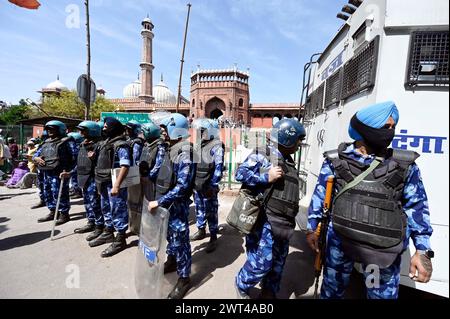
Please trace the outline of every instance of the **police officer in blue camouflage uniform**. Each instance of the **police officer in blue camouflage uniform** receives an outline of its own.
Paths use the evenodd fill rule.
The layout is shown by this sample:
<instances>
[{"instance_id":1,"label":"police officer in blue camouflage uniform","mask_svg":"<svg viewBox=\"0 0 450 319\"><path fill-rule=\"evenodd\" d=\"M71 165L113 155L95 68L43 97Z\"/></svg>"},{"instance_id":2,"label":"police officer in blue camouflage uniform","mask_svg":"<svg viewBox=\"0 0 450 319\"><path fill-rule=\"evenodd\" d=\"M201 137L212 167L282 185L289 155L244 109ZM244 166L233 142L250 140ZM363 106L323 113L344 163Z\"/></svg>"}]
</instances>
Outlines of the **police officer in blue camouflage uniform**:
<instances>
[{"instance_id":1,"label":"police officer in blue camouflage uniform","mask_svg":"<svg viewBox=\"0 0 450 319\"><path fill-rule=\"evenodd\" d=\"M188 218L189 212L190 198L192 191L193 176L195 171L195 165L192 160L193 146L186 140L189 136L187 118L180 113L175 113L161 122L166 131L171 144L170 149L165 155L156 180L156 200L149 203L149 210L160 206L169 210L168 232L167 236L168 242L167 250L168 258L164 266L164 273L172 272L176 270L179 277L178 282L168 296L169 299L182 299L190 287L190 277L192 259L191 256L191 248L189 238L189 223Z\"/></svg>"},{"instance_id":2,"label":"police officer in blue camouflage uniform","mask_svg":"<svg viewBox=\"0 0 450 319\"><path fill-rule=\"evenodd\" d=\"M154 184L155 184L159 173L159 171L163 163L165 156L166 152L170 151L169 150L170 144L170 139L166 128L163 124L160 127L160 141L158 144L157 148L157 152L155 162L153 166L149 172L148 176L150 180ZM154 195L156 198L156 185L154 185L155 191L155 195Z\"/></svg>"},{"instance_id":3,"label":"police officer in blue camouflage uniform","mask_svg":"<svg viewBox=\"0 0 450 319\"><path fill-rule=\"evenodd\" d=\"M84 204L86 212L87 222L85 226L75 229L74 232L79 233L94 232L86 238L89 241L96 238L102 233L104 226L104 220L101 208L101 203L95 180L95 151L97 150L101 136L101 128L96 122L90 121L82 121L77 127L84 140L80 145L77 160L77 177L78 183L83 190L83 194Z\"/></svg>"},{"instance_id":4,"label":"police officer in blue camouflage uniform","mask_svg":"<svg viewBox=\"0 0 450 319\"><path fill-rule=\"evenodd\" d=\"M129 142L132 149L133 161L134 161L133 165L138 165L141 155L143 147L145 142L143 138L138 135L142 132L142 127L140 123L134 120L131 120L125 124L126 131L128 138L128 142Z\"/></svg>"},{"instance_id":5,"label":"police officer in blue camouflage uniform","mask_svg":"<svg viewBox=\"0 0 450 319\"><path fill-rule=\"evenodd\" d=\"M411 237L417 252L412 256L410 264L410 277L417 282L429 282L432 272L431 258L434 254L431 249L429 240L432 233L427 198L419 169L415 162L419 155L411 151L388 149L394 137L396 125L400 117L395 102L384 102L367 107L356 113L351 120L348 133L355 143L342 143L337 150L326 152L325 157L309 209L307 240L312 249L317 250L317 236L314 232L318 226L322 213L326 181L329 175L335 176L334 198L332 204L332 213L327 235L326 257L321 290L321 298L342 298L355 262L361 262L366 280L370 276L372 284L367 287L367 297L371 299L397 299L399 286L401 255L407 248ZM364 171L371 172L352 187L348 186ZM379 271L379 276L371 277Z\"/></svg>"},{"instance_id":6,"label":"police officer in blue camouflage uniform","mask_svg":"<svg viewBox=\"0 0 450 319\"><path fill-rule=\"evenodd\" d=\"M77 170L77 166L75 166L71 173L70 178L70 189L69 193L70 197L75 199L77 198L81 198L83 197L82 192L82 188L78 185ZM75 143L75 149L76 151L75 158L77 158L81 143L82 143L84 139L82 135L80 133L76 132L71 132L67 134L67 135L73 139Z\"/></svg>"},{"instance_id":7,"label":"police officer in blue camouflage uniform","mask_svg":"<svg viewBox=\"0 0 450 319\"><path fill-rule=\"evenodd\" d=\"M163 140L161 136L161 129L153 122L142 124L142 131L146 142L142 151L139 167L141 177L141 181L144 185L144 193L149 201L155 201L156 189L154 183L164 158L165 153L168 146L167 141Z\"/></svg>"},{"instance_id":8,"label":"police officer in blue camouflage uniform","mask_svg":"<svg viewBox=\"0 0 450 319\"><path fill-rule=\"evenodd\" d=\"M53 221L55 213L59 214L56 225L64 224L70 220L69 213L70 208L69 191L69 180L63 177L73 169L75 162L75 156L76 152L74 140L67 136L67 129L65 124L57 120L53 120L46 123L44 129L47 131L49 138L45 140L41 148L35 153L34 162L38 165L39 169L44 172L44 191L45 201L50 212L47 216L37 220L40 222ZM58 196L61 180L63 178L63 183L59 211L55 212Z\"/></svg>"},{"instance_id":9,"label":"police officer in blue camouflage uniform","mask_svg":"<svg viewBox=\"0 0 450 319\"><path fill-rule=\"evenodd\" d=\"M242 183L242 188L249 190L253 196L263 198L263 206L252 231L246 238L247 260L237 275L235 283L238 299L249 299L248 290L260 282L262 287L260 298L267 299L276 298L276 294L279 290L282 273L289 248L289 240L293 233L295 226L295 218L299 208L299 180L294 161L291 156L297 151L301 142L305 136L305 131L303 127L296 119L284 119L277 122L272 129L270 140L272 144L264 150L255 149L239 167L236 172L236 180Z\"/></svg>"},{"instance_id":10,"label":"police officer in blue camouflage uniform","mask_svg":"<svg viewBox=\"0 0 450 319\"><path fill-rule=\"evenodd\" d=\"M198 119L193 123L193 127L197 129L201 137L201 141L196 148L195 153L199 160L196 165L194 200L196 208L196 223L198 231L190 237L191 240L200 240L206 238L206 223L208 222L210 233L210 240L204 251L210 253L216 249L217 244L218 222L218 200L219 184L223 175L224 151L224 145L219 138L219 130L218 125L214 121L207 119Z\"/></svg>"},{"instance_id":11,"label":"police officer in blue camouflage uniform","mask_svg":"<svg viewBox=\"0 0 450 319\"><path fill-rule=\"evenodd\" d=\"M100 145L97 150L96 159L95 178L101 197L101 207L103 215L105 227L100 235L96 238L89 241L89 245L93 247L108 243L113 243L101 253L101 257L108 257L116 254L126 248L126 232L128 225L127 188L121 188L121 184L126 177L128 173L129 168L132 164L132 153L131 148L124 134L125 128L117 119L107 116L104 120L104 126L103 130L106 138ZM121 168L114 185L112 183L111 169ZM115 238L113 234L114 230L118 232Z\"/></svg>"}]
</instances>

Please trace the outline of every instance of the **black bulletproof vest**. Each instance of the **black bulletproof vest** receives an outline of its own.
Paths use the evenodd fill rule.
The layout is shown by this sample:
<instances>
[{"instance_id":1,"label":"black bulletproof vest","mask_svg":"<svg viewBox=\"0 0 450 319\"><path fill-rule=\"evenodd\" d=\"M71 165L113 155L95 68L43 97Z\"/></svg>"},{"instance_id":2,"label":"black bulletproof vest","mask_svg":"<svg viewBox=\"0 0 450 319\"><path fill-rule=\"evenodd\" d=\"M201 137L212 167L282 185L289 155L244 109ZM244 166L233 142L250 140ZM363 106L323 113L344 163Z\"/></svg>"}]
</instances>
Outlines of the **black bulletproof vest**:
<instances>
[{"instance_id":1,"label":"black bulletproof vest","mask_svg":"<svg viewBox=\"0 0 450 319\"><path fill-rule=\"evenodd\" d=\"M146 165L150 171L152 169L155 164L157 152L158 152L158 145L162 142L160 141L162 140L158 139L149 144L147 143L146 142L142 150L140 161L140 163L147 163Z\"/></svg>"},{"instance_id":2,"label":"black bulletproof vest","mask_svg":"<svg viewBox=\"0 0 450 319\"><path fill-rule=\"evenodd\" d=\"M150 172L154 167L156 160L159 145L162 143L162 139L158 139L149 144L147 142L142 149L141 159L139 163L139 169L141 177L148 177ZM155 183L147 178L141 181L142 186L144 194L148 201L152 201L156 198Z\"/></svg>"},{"instance_id":3,"label":"black bulletproof vest","mask_svg":"<svg viewBox=\"0 0 450 319\"><path fill-rule=\"evenodd\" d=\"M196 191L204 191L210 186L210 182L212 177L214 173L215 167L214 158L211 154L212 148L219 144L223 149L225 146L220 140L216 139L215 140L203 141L200 146L195 149L195 153L198 158L194 187Z\"/></svg>"},{"instance_id":4,"label":"black bulletproof vest","mask_svg":"<svg viewBox=\"0 0 450 319\"><path fill-rule=\"evenodd\" d=\"M59 152L59 147L70 139L70 137L65 137L61 138L60 137L53 139L48 139L43 143L41 152L40 157L45 160L45 166L39 167L39 170L47 171L56 169L60 165Z\"/></svg>"},{"instance_id":5,"label":"black bulletproof vest","mask_svg":"<svg viewBox=\"0 0 450 319\"><path fill-rule=\"evenodd\" d=\"M97 145L96 141L89 144L81 143L77 159L77 176L78 182L81 188L83 188L88 180L90 176L94 176L95 172L95 166L93 160L89 159L88 154L89 151L94 151Z\"/></svg>"},{"instance_id":6,"label":"black bulletproof vest","mask_svg":"<svg viewBox=\"0 0 450 319\"><path fill-rule=\"evenodd\" d=\"M111 170L114 164L114 157L117 149L121 147L127 147L130 151L130 160L132 163L132 152L129 143L127 143L125 136L121 135L114 138L105 140L100 144L98 153L97 164L95 170L95 179L97 183L107 182L111 181Z\"/></svg>"},{"instance_id":7,"label":"black bulletproof vest","mask_svg":"<svg viewBox=\"0 0 450 319\"><path fill-rule=\"evenodd\" d=\"M157 177L155 185L156 191L156 198L157 200L167 193L175 186L176 182L176 178L174 168L174 163L173 161L178 159L180 154L184 152L190 152L190 157L192 158L193 151L193 147L191 143L187 141L183 141L178 143L171 147L166 150L165 156ZM186 194L187 197L190 197L190 194Z\"/></svg>"},{"instance_id":8,"label":"black bulletproof vest","mask_svg":"<svg viewBox=\"0 0 450 319\"><path fill-rule=\"evenodd\" d=\"M279 157L277 166L280 166L284 172L284 176L276 181L273 187L272 193L267 202L266 206L272 213L290 218L294 218L297 214L299 210L299 179L295 164L292 158L289 156L287 157Z\"/></svg>"},{"instance_id":9,"label":"black bulletproof vest","mask_svg":"<svg viewBox=\"0 0 450 319\"><path fill-rule=\"evenodd\" d=\"M367 255L367 249L373 250L373 258L383 258L383 249L390 254L400 253L403 249L403 241L405 237L407 221L406 215L403 211L402 202L404 185L407 174L408 168L418 157L417 152L389 149L386 159L362 181L354 187L349 189L336 199L333 200L332 211L332 218L333 228L344 240L349 239L352 243L352 255L364 255L364 250ZM327 152L323 154L332 162L336 174L335 187L336 191L340 192L344 186L368 168L368 167L354 160L342 152L351 144L342 143L336 151Z\"/></svg>"}]
</instances>

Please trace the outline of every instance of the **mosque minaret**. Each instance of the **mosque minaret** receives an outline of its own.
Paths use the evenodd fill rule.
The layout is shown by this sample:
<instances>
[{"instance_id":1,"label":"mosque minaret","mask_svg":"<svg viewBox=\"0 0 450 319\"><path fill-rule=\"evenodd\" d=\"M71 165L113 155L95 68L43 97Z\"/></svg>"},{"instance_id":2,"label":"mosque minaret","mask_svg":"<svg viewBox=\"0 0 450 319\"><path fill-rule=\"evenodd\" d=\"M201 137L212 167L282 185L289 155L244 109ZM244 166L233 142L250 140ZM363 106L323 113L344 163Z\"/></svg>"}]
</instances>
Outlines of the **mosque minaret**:
<instances>
[{"instance_id":1,"label":"mosque minaret","mask_svg":"<svg viewBox=\"0 0 450 319\"><path fill-rule=\"evenodd\" d=\"M142 77L141 86L141 91L139 97L142 100L146 103L153 103L152 87L153 89L153 72L154 66L152 62L152 43L154 35L152 31L154 26L148 16L142 22L142 28L141 33L143 40L142 55L142 59L140 64Z\"/></svg>"}]
</instances>

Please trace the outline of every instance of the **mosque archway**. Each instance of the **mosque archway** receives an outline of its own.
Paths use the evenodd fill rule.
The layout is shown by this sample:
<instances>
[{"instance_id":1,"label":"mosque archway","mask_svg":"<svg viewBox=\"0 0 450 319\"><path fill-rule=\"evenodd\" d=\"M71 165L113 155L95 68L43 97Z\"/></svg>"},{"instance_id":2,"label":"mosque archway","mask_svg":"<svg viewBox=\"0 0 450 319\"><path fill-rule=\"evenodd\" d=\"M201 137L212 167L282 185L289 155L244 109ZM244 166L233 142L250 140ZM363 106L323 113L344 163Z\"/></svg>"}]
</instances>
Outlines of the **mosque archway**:
<instances>
[{"instance_id":1,"label":"mosque archway","mask_svg":"<svg viewBox=\"0 0 450 319\"><path fill-rule=\"evenodd\" d=\"M210 118L212 119L216 119L223 115L225 111L226 107L224 101L216 97L214 97L207 102L205 106L205 115Z\"/></svg>"},{"instance_id":2,"label":"mosque archway","mask_svg":"<svg viewBox=\"0 0 450 319\"><path fill-rule=\"evenodd\" d=\"M224 114L223 113L220 109L216 109L214 110L210 113L210 114L209 118L213 119L217 119Z\"/></svg>"}]
</instances>

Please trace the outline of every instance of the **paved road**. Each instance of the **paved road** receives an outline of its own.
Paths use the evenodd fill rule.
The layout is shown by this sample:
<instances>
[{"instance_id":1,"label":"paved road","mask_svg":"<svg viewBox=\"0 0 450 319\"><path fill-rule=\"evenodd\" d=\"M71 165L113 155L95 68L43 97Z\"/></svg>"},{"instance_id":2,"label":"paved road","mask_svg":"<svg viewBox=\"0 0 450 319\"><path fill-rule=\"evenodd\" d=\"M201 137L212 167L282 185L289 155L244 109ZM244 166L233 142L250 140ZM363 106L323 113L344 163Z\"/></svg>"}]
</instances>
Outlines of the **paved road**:
<instances>
[{"instance_id":1,"label":"paved road","mask_svg":"<svg viewBox=\"0 0 450 319\"><path fill-rule=\"evenodd\" d=\"M73 229L85 224L84 211L81 199L72 200L71 221L58 227L55 241L50 241L51 223L37 223L37 219L48 213L46 208L32 210L28 208L38 200L36 190L10 190L0 186L0 298L137 298L134 285L134 272L137 253L138 236L131 235L127 238L128 248L119 254L109 258L101 258L100 253L106 246L89 248L84 234L74 234ZM225 218L235 198L221 195L219 215L220 231L217 250L210 255L203 252L209 238L192 243L193 256L192 279L194 285L185 298L210 299L221 298L234 300L235 294L233 285L234 277L245 261L244 238L226 224ZM301 232L297 230L291 241L291 245L278 298L312 298L314 281L312 265L314 256L307 247ZM358 298L364 296L359 279L353 283L347 295L348 298ZM194 220L193 207L191 207L191 233L196 231ZM165 277L171 283L176 283L177 275L173 273ZM259 287L250 291L253 298L258 295ZM79 271L79 287L74 279Z\"/></svg>"}]
</instances>

